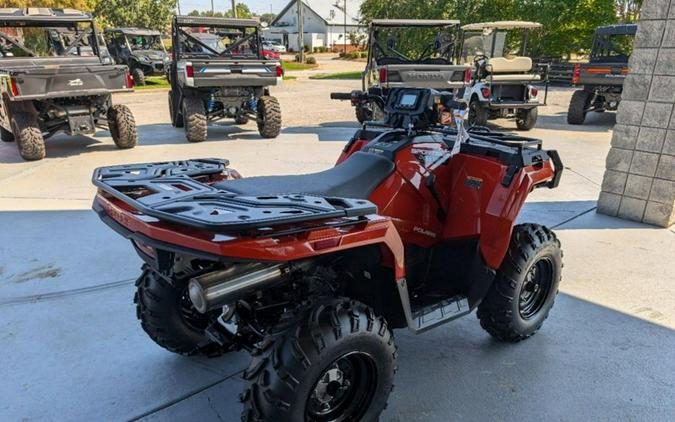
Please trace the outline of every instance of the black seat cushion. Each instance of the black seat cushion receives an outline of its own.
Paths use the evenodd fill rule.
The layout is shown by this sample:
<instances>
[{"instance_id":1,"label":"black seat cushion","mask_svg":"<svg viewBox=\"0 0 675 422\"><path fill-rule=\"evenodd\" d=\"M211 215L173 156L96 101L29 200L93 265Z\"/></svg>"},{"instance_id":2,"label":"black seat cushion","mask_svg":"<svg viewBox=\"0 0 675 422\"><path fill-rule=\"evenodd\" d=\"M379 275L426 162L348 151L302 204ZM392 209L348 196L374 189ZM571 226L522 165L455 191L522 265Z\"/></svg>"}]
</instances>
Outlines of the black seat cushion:
<instances>
[{"instance_id":1,"label":"black seat cushion","mask_svg":"<svg viewBox=\"0 0 675 422\"><path fill-rule=\"evenodd\" d=\"M250 196L288 194L292 193L360 199L367 199L370 194L394 169L394 163L387 158L371 153L357 152L335 167L321 172L303 175L279 176L266 176L245 178L220 182L214 185L216 188Z\"/></svg>"}]
</instances>

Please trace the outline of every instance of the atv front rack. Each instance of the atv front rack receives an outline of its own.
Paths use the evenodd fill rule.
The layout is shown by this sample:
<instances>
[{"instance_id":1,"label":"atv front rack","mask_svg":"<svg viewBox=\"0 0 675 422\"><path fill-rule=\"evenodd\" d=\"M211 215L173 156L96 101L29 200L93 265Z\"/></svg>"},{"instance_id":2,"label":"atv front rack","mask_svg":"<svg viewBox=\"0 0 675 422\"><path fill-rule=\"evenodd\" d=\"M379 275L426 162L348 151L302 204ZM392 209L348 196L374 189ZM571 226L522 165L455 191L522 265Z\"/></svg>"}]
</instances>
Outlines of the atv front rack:
<instances>
[{"instance_id":1,"label":"atv front rack","mask_svg":"<svg viewBox=\"0 0 675 422\"><path fill-rule=\"evenodd\" d=\"M213 187L208 181L221 179L227 172L228 161L216 159L199 159L181 161L124 165L96 168L91 182L103 192L127 204L139 212L162 220L203 229L222 231L238 231L257 230L282 225L328 219L364 216L377 213L377 207L367 200L319 196L294 193L260 196L250 196L231 192Z\"/></svg>"}]
</instances>

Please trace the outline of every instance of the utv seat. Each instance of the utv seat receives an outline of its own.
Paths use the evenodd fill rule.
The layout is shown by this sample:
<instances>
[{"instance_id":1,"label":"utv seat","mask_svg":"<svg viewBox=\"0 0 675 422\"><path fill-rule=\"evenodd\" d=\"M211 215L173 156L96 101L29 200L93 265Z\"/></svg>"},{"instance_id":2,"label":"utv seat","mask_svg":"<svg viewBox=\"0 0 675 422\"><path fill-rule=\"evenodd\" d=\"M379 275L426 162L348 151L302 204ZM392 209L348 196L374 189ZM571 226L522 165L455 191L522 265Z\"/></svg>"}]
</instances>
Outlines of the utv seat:
<instances>
[{"instance_id":1,"label":"utv seat","mask_svg":"<svg viewBox=\"0 0 675 422\"><path fill-rule=\"evenodd\" d=\"M330 169L321 172L303 175L277 176L266 176L245 178L220 182L214 185L216 188L239 194L253 196L289 194L305 194L332 197L339 197L359 199L367 199L372 192L394 169L394 163L387 158L376 154L363 152L357 152L342 163Z\"/></svg>"},{"instance_id":2,"label":"utv seat","mask_svg":"<svg viewBox=\"0 0 675 422\"><path fill-rule=\"evenodd\" d=\"M490 58L487 65L487 69L490 74L487 79L492 82L521 81L536 81L540 80L540 75L530 73L532 69L532 60L528 57L519 56L508 59L501 57Z\"/></svg>"}]
</instances>

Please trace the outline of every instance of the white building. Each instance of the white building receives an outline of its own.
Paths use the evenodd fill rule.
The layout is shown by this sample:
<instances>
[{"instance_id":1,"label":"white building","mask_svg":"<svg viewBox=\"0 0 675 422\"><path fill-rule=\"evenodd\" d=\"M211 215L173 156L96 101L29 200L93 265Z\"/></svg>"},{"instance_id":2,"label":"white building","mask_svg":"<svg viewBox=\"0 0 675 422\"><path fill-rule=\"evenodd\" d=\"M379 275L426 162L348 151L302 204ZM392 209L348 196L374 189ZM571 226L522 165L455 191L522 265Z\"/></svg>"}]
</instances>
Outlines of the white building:
<instances>
[{"instance_id":1,"label":"white building","mask_svg":"<svg viewBox=\"0 0 675 422\"><path fill-rule=\"evenodd\" d=\"M346 39L348 45L350 44L349 33L367 34L367 27L360 24L360 7L363 0L346 0L346 28L345 24L345 15L343 11L345 4L345 0L303 0L304 8L304 44L313 49L319 47L330 47L341 48L344 44ZM296 0L290 0L286 7L280 12L264 34L265 38L278 40L290 50L298 51L298 27L297 4Z\"/></svg>"}]
</instances>

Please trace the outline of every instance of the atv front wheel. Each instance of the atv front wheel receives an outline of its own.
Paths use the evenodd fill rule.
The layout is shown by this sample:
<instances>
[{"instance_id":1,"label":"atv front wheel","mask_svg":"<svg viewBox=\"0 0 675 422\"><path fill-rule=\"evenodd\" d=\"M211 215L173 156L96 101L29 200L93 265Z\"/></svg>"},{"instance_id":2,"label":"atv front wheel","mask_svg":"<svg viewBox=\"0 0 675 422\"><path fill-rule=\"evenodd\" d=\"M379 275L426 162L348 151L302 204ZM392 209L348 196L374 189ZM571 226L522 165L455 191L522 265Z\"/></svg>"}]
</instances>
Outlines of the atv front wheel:
<instances>
[{"instance_id":1,"label":"atv front wheel","mask_svg":"<svg viewBox=\"0 0 675 422\"><path fill-rule=\"evenodd\" d=\"M244 376L250 383L241 396L245 406L241 421L375 421L384 408L393 385L395 370L396 348L393 342L393 336L384 319L375 315L372 309L361 303L344 299L329 299L300 314L294 323L288 324L280 331L270 334L261 344Z\"/></svg>"},{"instance_id":2,"label":"atv front wheel","mask_svg":"<svg viewBox=\"0 0 675 422\"><path fill-rule=\"evenodd\" d=\"M35 114L27 112L15 112L11 118L11 123L13 134L17 144L21 157L25 160L29 161L42 160L46 155L43 133L40 128Z\"/></svg>"},{"instance_id":3,"label":"atv front wheel","mask_svg":"<svg viewBox=\"0 0 675 422\"><path fill-rule=\"evenodd\" d=\"M138 68L134 68L132 71L132 77L135 85L143 86L146 85L146 82L144 73L142 69Z\"/></svg>"},{"instance_id":4,"label":"atv front wheel","mask_svg":"<svg viewBox=\"0 0 675 422\"><path fill-rule=\"evenodd\" d=\"M116 146L121 149L129 149L135 147L137 143L137 131L134 117L129 108L125 105L113 105L108 110L107 115L109 130Z\"/></svg>"},{"instance_id":5,"label":"atv front wheel","mask_svg":"<svg viewBox=\"0 0 675 422\"><path fill-rule=\"evenodd\" d=\"M7 130L3 127L0 126L0 139L4 142L14 142L15 140L14 135L11 131Z\"/></svg>"},{"instance_id":6,"label":"atv front wheel","mask_svg":"<svg viewBox=\"0 0 675 422\"><path fill-rule=\"evenodd\" d=\"M468 121L470 127L477 126L484 126L487 124L489 111L481 106L480 102L475 98L470 102L469 109L469 116Z\"/></svg>"},{"instance_id":7,"label":"atv front wheel","mask_svg":"<svg viewBox=\"0 0 675 422\"><path fill-rule=\"evenodd\" d=\"M279 135L281 128L281 113L280 106L277 99L271 96L263 96L258 99L257 106L257 122L260 135L265 138L275 138Z\"/></svg>"},{"instance_id":8,"label":"atv front wheel","mask_svg":"<svg viewBox=\"0 0 675 422\"><path fill-rule=\"evenodd\" d=\"M144 265L143 272L136 282L137 291L134 297L137 317L141 322L142 328L155 343L171 352L183 355L203 355L211 357L217 357L229 351L229 345L220 345L210 340L205 331L211 322L207 317L196 310L190 301L187 287L190 277L174 277L169 279Z\"/></svg>"},{"instance_id":9,"label":"atv front wheel","mask_svg":"<svg viewBox=\"0 0 675 422\"><path fill-rule=\"evenodd\" d=\"M516 125L519 130L528 131L532 129L535 125L537 120L538 114L537 107L529 109L522 109L517 111L516 118Z\"/></svg>"},{"instance_id":10,"label":"atv front wheel","mask_svg":"<svg viewBox=\"0 0 675 422\"><path fill-rule=\"evenodd\" d=\"M204 142L207 138L207 117L203 101L198 97L185 97L183 100L183 105L182 110L184 126L186 137L189 142Z\"/></svg>"},{"instance_id":11,"label":"atv front wheel","mask_svg":"<svg viewBox=\"0 0 675 422\"><path fill-rule=\"evenodd\" d=\"M584 123L591 95L591 93L585 90L578 90L573 93L569 106L567 116L567 120L568 124L579 125Z\"/></svg>"},{"instance_id":12,"label":"atv front wheel","mask_svg":"<svg viewBox=\"0 0 675 422\"><path fill-rule=\"evenodd\" d=\"M514 228L509 248L502 264L488 293L478 308L477 315L483 328L496 339L509 342L516 342L528 338L539 330L554 304L561 278L562 262L562 252L559 241L553 232L546 227L534 224L522 224Z\"/></svg>"}]
</instances>

